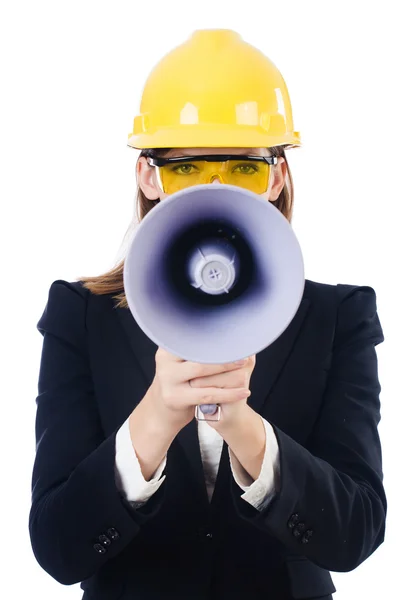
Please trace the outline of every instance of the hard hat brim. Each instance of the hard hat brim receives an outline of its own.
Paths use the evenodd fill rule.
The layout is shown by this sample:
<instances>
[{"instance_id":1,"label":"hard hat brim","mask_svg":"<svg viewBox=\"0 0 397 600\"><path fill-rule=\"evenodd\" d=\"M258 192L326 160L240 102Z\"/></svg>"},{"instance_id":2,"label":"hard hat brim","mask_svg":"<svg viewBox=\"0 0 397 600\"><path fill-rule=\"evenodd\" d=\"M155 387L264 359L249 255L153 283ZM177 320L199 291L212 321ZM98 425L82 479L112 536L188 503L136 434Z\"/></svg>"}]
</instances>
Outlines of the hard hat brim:
<instances>
[{"instance_id":1,"label":"hard hat brim","mask_svg":"<svg viewBox=\"0 0 397 600\"><path fill-rule=\"evenodd\" d=\"M239 126L235 128L228 126L223 129L218 125L213 127L200 125L199 127L194 125L175 128L162 128L153 133L129 134L127 145L137 149L156 148L182 148L203 147L226 148L230 147L247 148L258 148L285 145L295 147L301 146L300 132L294 132L285 135L269 136L259 127L246 126L248 127Z\"/></svg>"}]
</instances>

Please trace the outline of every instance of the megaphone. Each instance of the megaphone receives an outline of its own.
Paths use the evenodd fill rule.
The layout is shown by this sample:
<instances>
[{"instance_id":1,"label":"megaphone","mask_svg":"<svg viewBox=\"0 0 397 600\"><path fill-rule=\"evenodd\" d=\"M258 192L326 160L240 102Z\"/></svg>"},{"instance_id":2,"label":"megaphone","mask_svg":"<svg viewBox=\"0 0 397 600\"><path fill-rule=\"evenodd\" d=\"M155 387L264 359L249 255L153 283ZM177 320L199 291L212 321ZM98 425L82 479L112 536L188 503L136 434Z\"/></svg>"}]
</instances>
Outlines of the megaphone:
<instances>
[{"instance_id":1,"label":"megaphone","mask_svg":"<svg viewBox=\"0 0 397 600\"><path fill-rule=\"evenodd\" d=\"M199 363L218 364L233 362L257 353L267 347L281 335L295 316L301 301L305 282L302 252L295 234L288 221L279 210L261 196L240 187L213 183L188 187L169 196L156 205L144 218L135 231L126 254L124 269L124 286L128 306L138 325L154 343L182 359ZM201 405L201 411L211 414L218 409L217 405Z\"/></svg>"}]
</instances>

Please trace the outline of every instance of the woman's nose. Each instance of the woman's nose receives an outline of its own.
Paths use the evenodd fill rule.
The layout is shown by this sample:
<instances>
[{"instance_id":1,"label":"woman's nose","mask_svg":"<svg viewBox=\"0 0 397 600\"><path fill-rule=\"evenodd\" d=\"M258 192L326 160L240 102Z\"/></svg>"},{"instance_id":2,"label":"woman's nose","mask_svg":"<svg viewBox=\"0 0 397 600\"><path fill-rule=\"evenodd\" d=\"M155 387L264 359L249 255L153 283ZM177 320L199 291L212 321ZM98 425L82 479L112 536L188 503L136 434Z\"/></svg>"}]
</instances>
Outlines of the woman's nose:
<instances>
[{"instance_id":1,"label":"woman's nose","mask_svg":"<svg viewBox=\"0 0 397 600\"><path fill-rule=\"evenodd\" d=\"M210 183L222 183L222 181L218 178L220 177L216 176L213 179L212 177Z\"/></svg>"}]
</instances>

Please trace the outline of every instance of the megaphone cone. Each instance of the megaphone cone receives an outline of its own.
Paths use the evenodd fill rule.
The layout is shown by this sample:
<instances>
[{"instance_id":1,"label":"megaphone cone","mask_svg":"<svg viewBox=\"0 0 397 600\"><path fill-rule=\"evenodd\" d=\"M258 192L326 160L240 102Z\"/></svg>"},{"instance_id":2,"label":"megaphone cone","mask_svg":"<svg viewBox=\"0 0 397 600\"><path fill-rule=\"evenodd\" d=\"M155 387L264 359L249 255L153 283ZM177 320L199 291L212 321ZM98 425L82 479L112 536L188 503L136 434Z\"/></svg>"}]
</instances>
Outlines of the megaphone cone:
<instances>
[{"instance_id":1,"label":"megaphone cone","mask_svg":"<svg viewBox=\"0 0 397 600\"><path fill-rule=\"evenodd\" d=\"M260 196L239 187L223 184L206 184L187 188L167 197L147 214L136 230L127 251L124 268L124 288L129 309L140 327L153 342L173 354L190 361L202 363L228 363L255 354L264 349L280 336L294 317L301 301L305 282L302 253L297 239L287 219L270 203Z\"/></svg>"}]
</instances>

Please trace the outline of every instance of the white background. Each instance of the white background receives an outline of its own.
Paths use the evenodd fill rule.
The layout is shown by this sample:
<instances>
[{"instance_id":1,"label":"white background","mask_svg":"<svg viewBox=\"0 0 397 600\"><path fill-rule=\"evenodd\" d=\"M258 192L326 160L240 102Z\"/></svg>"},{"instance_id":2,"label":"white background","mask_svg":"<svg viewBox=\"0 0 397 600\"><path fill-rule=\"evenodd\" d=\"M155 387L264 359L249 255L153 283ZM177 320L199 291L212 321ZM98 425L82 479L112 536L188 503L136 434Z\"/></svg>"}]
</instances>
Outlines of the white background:
<instances>
[{"instance_id":1,"label":"white background","mask_svg":"<svg viewBox=\"0 0 397 600\"><path fill-rule=\"evenodd\" d=\"M2 462L1 521L2 585L12 591L3 597L41 599L82 598L79 584L68 587L58 583L38 566L31 550L28 532L31 474L35 449L34 428L38 374L42 337L35 327L44 309L50 285L55 279L75 280L78 276L102 274L115 263L125 231L135 212L135 187L134 168L137 152L126 147L127 137L139 108L140 94L149 71L166 52L200 28L227 28L237 30L245 40L261 49L281 70L290 92L296 130L301 132L304 146L288 153L296 191L293 226L303 250L306 278L321 282L369 285L377 292L378 311L386 339L377 349L381 385L382 418L379 428L383 445L385 484L389 505L386 541L373 555L353 572L333 574L337 600L389 598L393 595L392 575L397 554L396 531L395 421L397 416L394 386L396 329L395 302L396 109L396 50L393 2L317 1L186 2L178 1L11 1L2 3L0 18L1 94L0 128L1 164L2 352Z\"/></svg>"}]
</instances>

